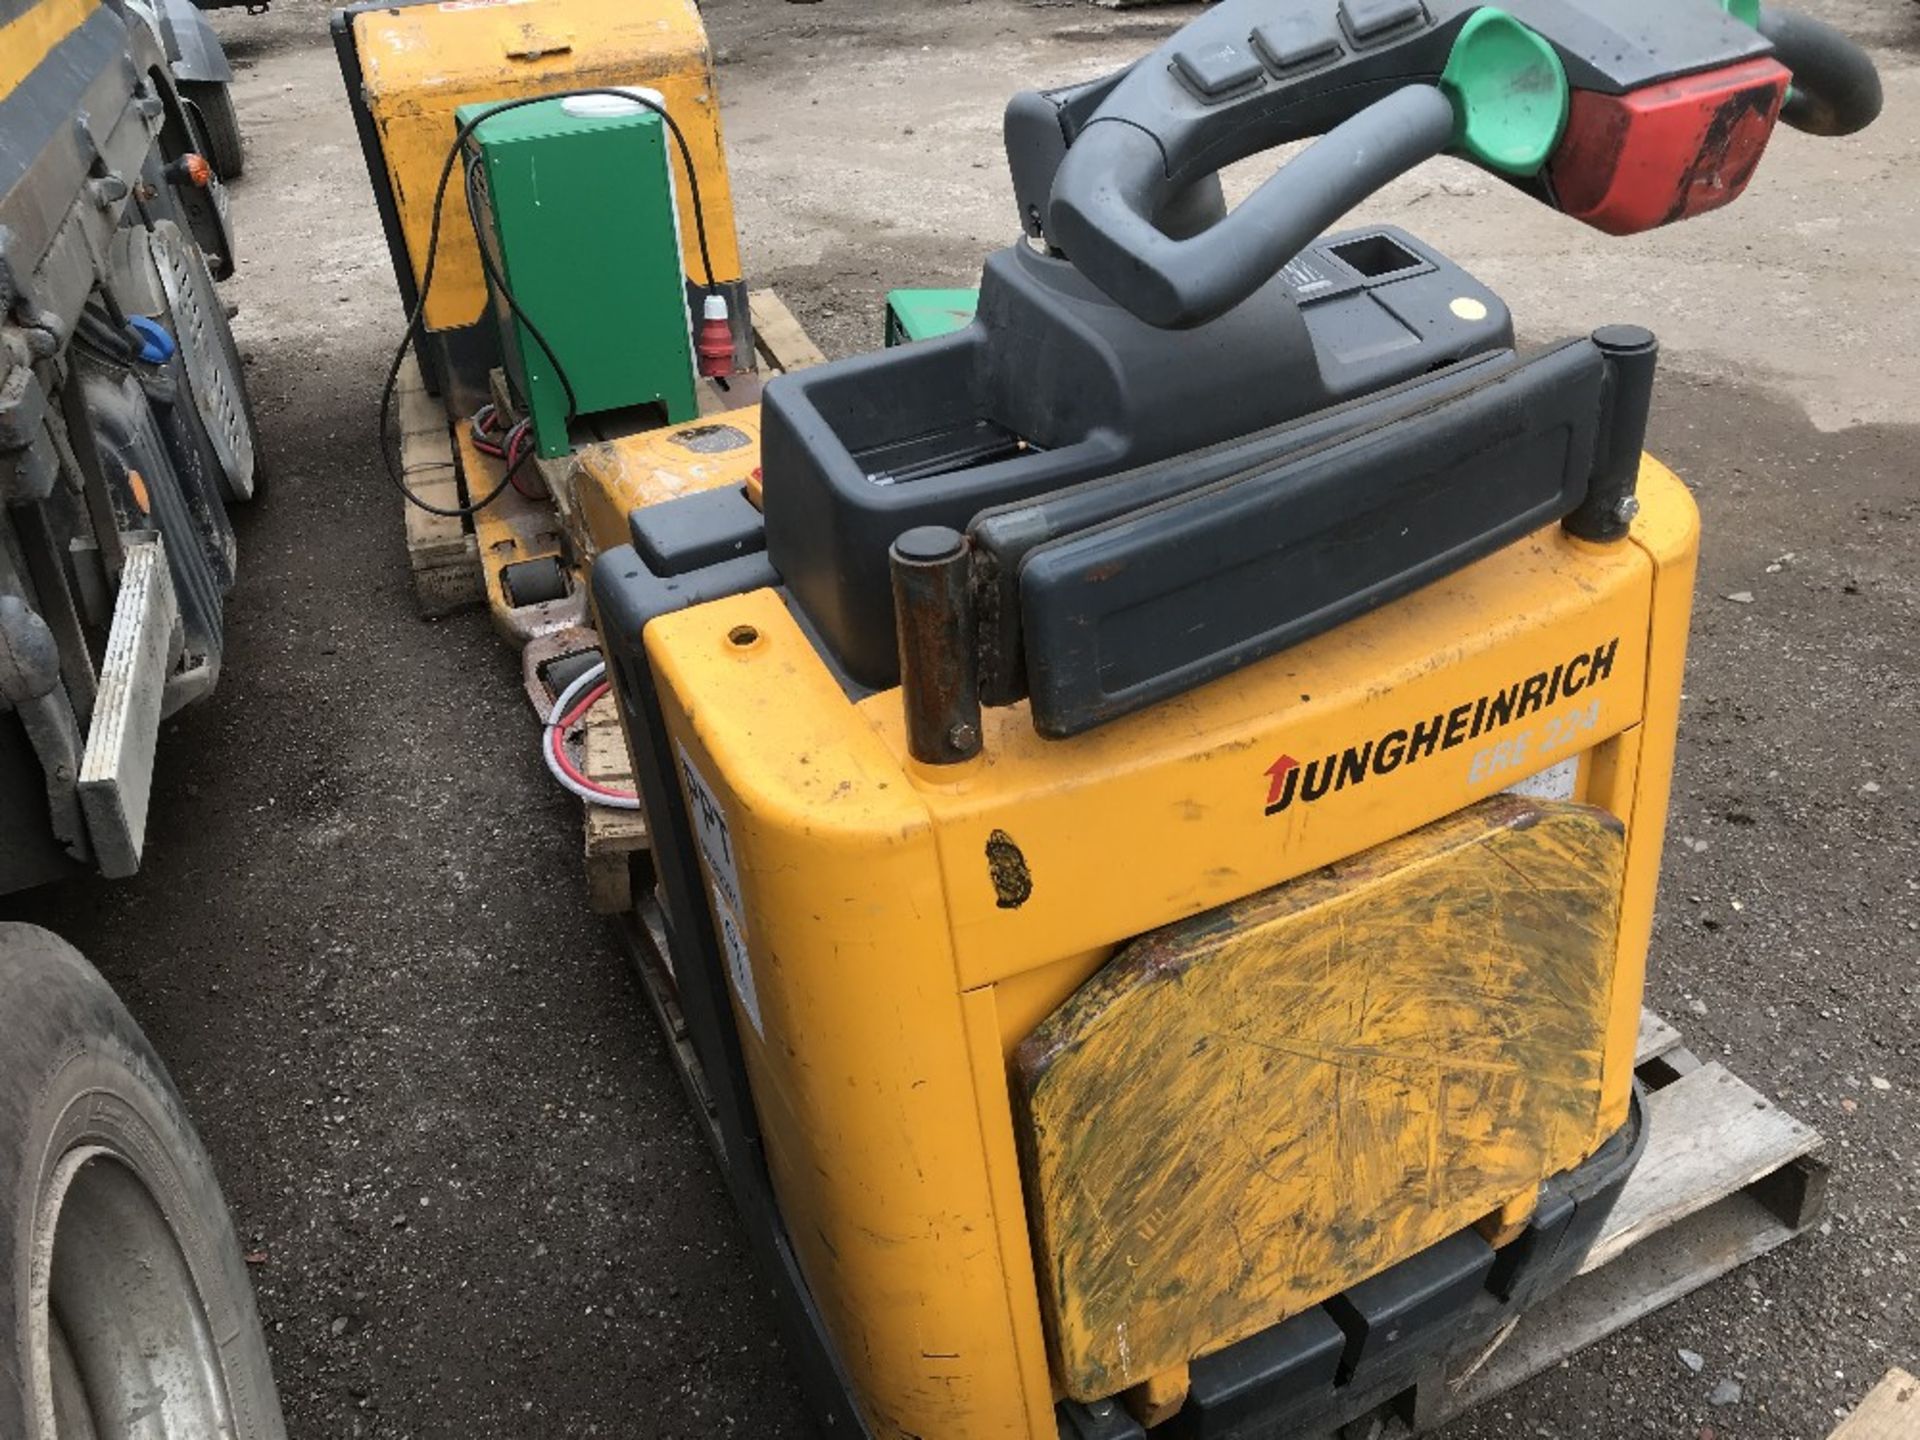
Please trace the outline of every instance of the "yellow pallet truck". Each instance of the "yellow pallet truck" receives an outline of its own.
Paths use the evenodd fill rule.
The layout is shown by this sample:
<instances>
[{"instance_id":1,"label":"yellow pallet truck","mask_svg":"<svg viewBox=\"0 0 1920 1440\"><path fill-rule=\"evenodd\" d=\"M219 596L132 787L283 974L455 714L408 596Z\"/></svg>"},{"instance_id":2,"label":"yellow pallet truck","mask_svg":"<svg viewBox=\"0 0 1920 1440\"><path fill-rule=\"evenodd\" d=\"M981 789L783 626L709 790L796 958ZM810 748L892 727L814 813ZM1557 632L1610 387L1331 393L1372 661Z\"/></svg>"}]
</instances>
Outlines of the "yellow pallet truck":
<instances>
[{"instance_id":1,"label":"yellow pallet truck","mask_svg":"<svg viewBox=\"0 0 1920 1440\"><path fill-rule=\"evenodd\" d=\"M651 990L781 1309L823 1433L926 1440L1316 1437L1395 1406L1575 1271L1646 1141L1632 1067L1673 753L1699 526L1685 486L1641 451L1653 388L1655 337L1625 325L1521 355L1502 300L1422 240L1390 226L1322 234L1367 194L1436 153L1460 154L1600 231L1625 235L1729 203L1747 183L1776 122L1841 135L1878 113L1879 84L1865 55L1822 24L1738 1L1223 0L1146 58L1097 83L1015 98L1005 132L1024 238L986 260L976 318L953 334L771 380L730 373L700 421L582 437L555 498L569 561L585 568L653 845L634 925ZM377 94L368 55L428 7L364 7L337 23L403 274L431 283L419 238L433 168L381 145L416 99ZM1268 147L1321 136L1230 214L1217 172ZM724 193L716 142L675 172L682 236L702 222L689 175ZM688 240L691 338L727 281ZM657 85L640 107L677 107L659 68L576 86ZM556 73L459 96L460 103L570 88ZM501 330L540 321L492 274ZM530 0L514 34L545 34L558 0ZM473 364L441 344L448 393Z\"/></svg>"}]
</instances>

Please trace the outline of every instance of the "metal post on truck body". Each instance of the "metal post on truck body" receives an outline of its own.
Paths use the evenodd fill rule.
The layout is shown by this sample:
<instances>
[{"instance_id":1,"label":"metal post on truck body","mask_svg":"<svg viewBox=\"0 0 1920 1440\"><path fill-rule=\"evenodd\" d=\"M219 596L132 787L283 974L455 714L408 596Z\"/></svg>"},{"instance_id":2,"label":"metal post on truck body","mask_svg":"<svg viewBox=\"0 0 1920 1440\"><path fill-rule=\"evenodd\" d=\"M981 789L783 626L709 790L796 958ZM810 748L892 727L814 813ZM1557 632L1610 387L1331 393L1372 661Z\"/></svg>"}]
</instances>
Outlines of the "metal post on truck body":
<instances>
[{"instance_id":1,"label":"metal post on truck body","mask_svg":"<svg viewBox=\"0 0 1920 1440\"><path fill-rule=\"evenodd\" d=\"M1606 362L1606 389L1599 449L1584 502L1564 519L1564 529L1576 538L1601 544L1624 540L1639 509L1636 490L1650 412L1659 345L1652 332L1635 325L1616 324L1599 327L1590 337Z\"/></svg>"},{"instance_id":2,"label":"metal post on truck body","mask_svg":"<svg viewBox=\"0 0 1920 1440\"><path fill-rule=\"evenodd\" d=\"M902 533L891 546L890 563L896 611L902 692L910 753L926 764L952 764L975 758L981 751L981 702L972 645L969 549L966 537L946 526L920 526Z\"/></svg>"}]
</instances>

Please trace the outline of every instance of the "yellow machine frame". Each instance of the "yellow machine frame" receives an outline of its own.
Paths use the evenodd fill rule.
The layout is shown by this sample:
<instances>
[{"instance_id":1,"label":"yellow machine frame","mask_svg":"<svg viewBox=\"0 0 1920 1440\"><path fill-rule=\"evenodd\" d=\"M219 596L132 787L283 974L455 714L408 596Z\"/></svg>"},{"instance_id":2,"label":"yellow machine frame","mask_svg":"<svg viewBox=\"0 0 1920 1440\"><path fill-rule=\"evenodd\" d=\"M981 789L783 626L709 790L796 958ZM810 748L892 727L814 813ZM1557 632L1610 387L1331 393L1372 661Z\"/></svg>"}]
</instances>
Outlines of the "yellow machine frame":
<instances>
[{"instance_id":1,"label":"yellow machine frame","mask_svg":"<svg viewBox=\"0 0 1920 1440\"><path fill-rule=\"evenodd\" d=\"M1040 739L1021 706L989 712L981 758L933 768L909 758L897 691L851 701L777 594L762 590L657 619L645 631L730 971L737 1025L780 1208L810 1289L875 1433L976 1437L1052 1436L1059 1382L1050 1367L1018 1156L1008 1057L1128 937L1263 890L1388 841L1558 765L1576 762L1572 796L1617 816L1627 828L1618 946L1589 1150L1625 1123L1677 721L1697 544L1697 511L1680 481L1650 458L1640 472L1641 511L1627 543L1601 547L1546 530L1386 608L1215 684L1066 742ZM1337 759L1360 739L1400 735L1420 746L1417 756L1269 812L1280 759ZM1540 705L1463 743L1478 697L1504 693L1545 667L1581 677L1573 699ZM993 870L1012 847L1028 894L1014 905ZM1299 1175L1305 1193L1334 1177Z\"/></svg>"}]
</instances>

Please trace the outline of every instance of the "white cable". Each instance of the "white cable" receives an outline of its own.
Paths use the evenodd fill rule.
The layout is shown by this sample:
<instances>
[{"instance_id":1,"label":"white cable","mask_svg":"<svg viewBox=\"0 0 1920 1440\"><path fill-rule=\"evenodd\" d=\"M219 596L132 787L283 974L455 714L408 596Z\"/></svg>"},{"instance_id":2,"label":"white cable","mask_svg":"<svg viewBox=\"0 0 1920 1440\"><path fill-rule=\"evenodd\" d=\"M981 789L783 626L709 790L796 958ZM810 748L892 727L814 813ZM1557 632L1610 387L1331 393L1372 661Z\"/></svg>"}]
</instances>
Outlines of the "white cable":
<instances>
[{"instance_id":1,"label":"white cable","mask_svg":"<svg viewBox=\"0 0 1920 1440\"><path fill-rule=\"evenodd\" d=\"M564 689L556 699L541 735L541 753L549 771L564 788L590 803L617 810L640 810L639 797L610 796L582 785L560 766L553 747L564 742L564 737L555 733L578 697L604 677L606 667L603 660L590 667Z\"/></svg>"}]
</instances>

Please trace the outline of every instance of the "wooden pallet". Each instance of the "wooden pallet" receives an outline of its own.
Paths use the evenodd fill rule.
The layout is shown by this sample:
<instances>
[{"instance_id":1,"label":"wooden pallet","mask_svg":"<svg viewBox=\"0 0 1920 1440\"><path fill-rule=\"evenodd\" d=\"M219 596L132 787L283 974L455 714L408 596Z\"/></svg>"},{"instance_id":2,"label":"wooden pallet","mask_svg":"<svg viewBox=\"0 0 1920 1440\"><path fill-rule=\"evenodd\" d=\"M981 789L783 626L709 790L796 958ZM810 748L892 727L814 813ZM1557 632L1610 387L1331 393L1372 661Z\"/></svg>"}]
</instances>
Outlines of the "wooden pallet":
<instances>
[{"instance_id":1,"label":"wooden pallet","mask_svg":"<svg viewBox=\"0 0 1920 1440\"><path fill-rule=\"evenodd\" d=\"M405 539L417 606L424 616L437 617L483 602L485 591L477 544L461 517L436 515L403 500ZM428 392L416 360L410 354L401 369L395 392L402 476L411 493L441 508L455 508L464 502L445 412L438 400Z\"/></svg>"},{"instance_id":2,"label":"wooden pallet","mask_svg":"<svg viewBox=\"0 0 1920 1440\"><path fill-rule=\"evenodd\" d=\"M757 290L749 294L750 314L757 358L763 371L770 374L786 373L824 363L826 358L785 304L773 290Z\"/></svg>"},{"instance_id":3,"label":"wooden pallet","mask_svg":"<svg viewBox=\"0 0 1920 1440\"><path fill-rule=\"evenodd\" d=\"M1717 1062L1703 1062L1686 1049L1678 1031L1651 1012L1643 1012L1636 1070L1646 1090L1647 1148L1579 1275L1437 1381L1420 1387L1413 1426L1423 1431L1478 1405L1805 1231L1824 1211L1827 1173L1820 1134L1770 1102Z\"/></svg>"},{"instance_id":4,"label":"wooden pallet","mask_svg":"<svg viewBox=\"0 0 1920 1440\"><path fill-rule=\"evenodd\" d=\"M643 813L587 803L585 807L583 847L590 909L599 914L618 915L631 910L633 902L631 883L632 856L649 848L648 830ZM616 789L632 790L635 784L625 737L610 693L597 702L587 715L583 731L584 747L583 768L590 779Z\"/></svg>"},{"instance_id":5,"label":"wooden pallet","mask_svg":"<svg viewBox=\"0 0 1920 1440\"><path fill-rule=\"evenodd\" d=\"M1831 1435L1828 1440L1920 1440L1920 1379L1897 1367L1887 1374L1878 1385Z\"/></svg>"}]
</instances>

